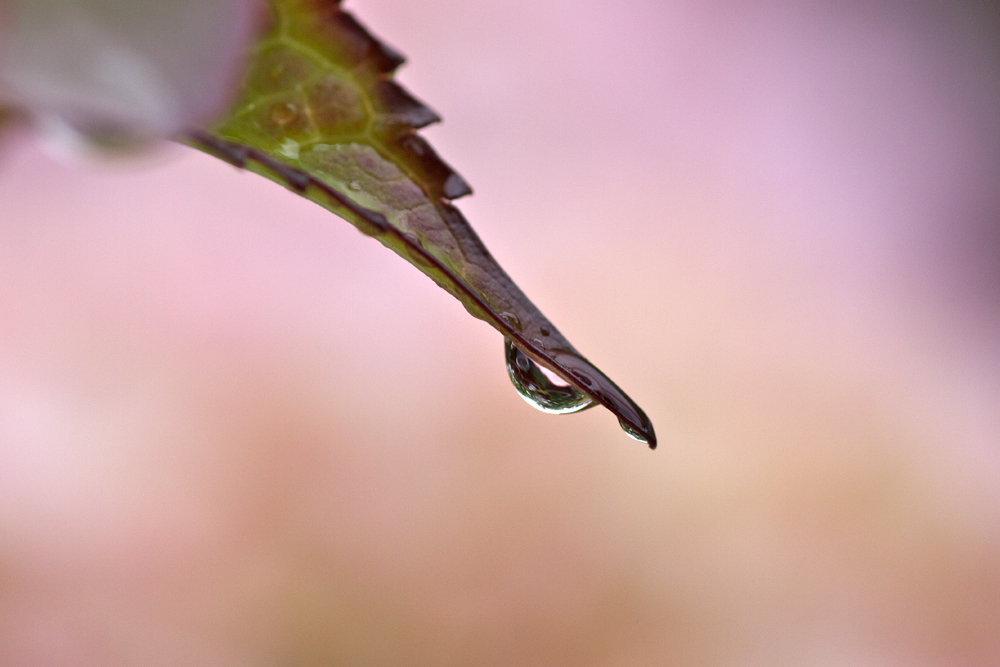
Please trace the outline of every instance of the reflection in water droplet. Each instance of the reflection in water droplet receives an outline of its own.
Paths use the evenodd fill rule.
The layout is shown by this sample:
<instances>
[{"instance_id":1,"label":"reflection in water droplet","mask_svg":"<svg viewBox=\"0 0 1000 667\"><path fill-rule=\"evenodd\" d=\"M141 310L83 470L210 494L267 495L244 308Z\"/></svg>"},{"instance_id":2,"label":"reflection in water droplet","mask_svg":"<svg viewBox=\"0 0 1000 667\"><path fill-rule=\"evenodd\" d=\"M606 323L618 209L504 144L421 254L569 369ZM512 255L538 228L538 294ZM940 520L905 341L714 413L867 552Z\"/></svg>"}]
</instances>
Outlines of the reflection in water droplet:
<instances>
[{"instance_id":1,"label":"reflection in water droplet","mask_svg":"<svg viewBox=\"0 0 1000 667\"><path fill-rule=\"evenodd\" d=\"M510 339L505 339L505 350L507 369L512 382L519 393L529 404L544 412L552 414L566 414L580 411L594 405L593 399L571 386L562 386L555 383L547 377L542 368L517 348Z\"/></svg>"}]
</instances>

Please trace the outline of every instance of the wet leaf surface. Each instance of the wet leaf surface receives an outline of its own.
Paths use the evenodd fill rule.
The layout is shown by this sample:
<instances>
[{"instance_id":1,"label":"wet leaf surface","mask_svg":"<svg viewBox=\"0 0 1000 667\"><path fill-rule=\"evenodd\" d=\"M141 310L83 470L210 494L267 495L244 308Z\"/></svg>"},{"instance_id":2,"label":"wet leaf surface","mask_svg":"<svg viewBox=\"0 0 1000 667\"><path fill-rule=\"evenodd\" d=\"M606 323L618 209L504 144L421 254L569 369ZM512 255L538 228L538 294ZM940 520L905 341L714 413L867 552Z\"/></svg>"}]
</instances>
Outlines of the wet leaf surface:
<instances>
[{"instance_id":1,"label":"wet leaf surface","mask_svg":"<svg viewBox=\"0 0 1000 667\"><path fill-rule=\"evenodd\" d=\"M577 352L502 270L452 201L472 192L468 185L416 131L440 118L391 79L404 57L369 34L336 0L272 0L267 30L257 44L238 101L225 118L213 127L192 133L187 143L280 183L342 217L402 256L459 300L471 314L495 327L529 359L553 372L578 391L613 411L627 434L656 447L653 425L640 408L609 378Z\"/></svg>"}]
</instances>

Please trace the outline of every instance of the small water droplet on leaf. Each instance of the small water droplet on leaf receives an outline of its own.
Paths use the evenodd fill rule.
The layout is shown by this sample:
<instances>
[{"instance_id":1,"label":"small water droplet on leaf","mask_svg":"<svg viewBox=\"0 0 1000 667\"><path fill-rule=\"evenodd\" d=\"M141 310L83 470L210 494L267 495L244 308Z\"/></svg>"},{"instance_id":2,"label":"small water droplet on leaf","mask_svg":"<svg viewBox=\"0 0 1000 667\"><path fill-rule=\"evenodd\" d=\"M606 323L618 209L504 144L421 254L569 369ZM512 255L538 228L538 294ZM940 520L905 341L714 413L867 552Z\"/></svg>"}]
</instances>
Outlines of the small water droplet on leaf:
<instances>
[{"instance_id":1,"label":"small water droplet on leaf","mask_svg":"<svg viewBox=\"0 0 1000 667\"><path fill-rule=\"evenodd\" d=\"M550 414L567 414L580 411L594 405L593 399L570 385L559 385L552 381L536 363L515 346L510 339L505 339L505 353L508 372L514 386L522 397L535 408Z\"/></svg>"},{"instance_id":2,"label":"small water droplet on leaf","mask_svg":"<svg viewBox=\"0 0 1000 667\"><path fill-rule=\"evenodd\" d=\"M520 320L515 314L508 312L503 312L500 316L506 323L516 330L521 331L522 327Z\"/></svg>"},{"instance_id":3,"label":"small water droplet on leaf","mask_svg":"<svg viewBox=\"0 0 1000 667\"><path fill-rule=\"evenodd\" d=\"M621 419L619 419L620 428L630 437L645 444L651 444L648 436L634 428ZM655 443L653 446L655 449Z\"/></svg>"}]
</instances>

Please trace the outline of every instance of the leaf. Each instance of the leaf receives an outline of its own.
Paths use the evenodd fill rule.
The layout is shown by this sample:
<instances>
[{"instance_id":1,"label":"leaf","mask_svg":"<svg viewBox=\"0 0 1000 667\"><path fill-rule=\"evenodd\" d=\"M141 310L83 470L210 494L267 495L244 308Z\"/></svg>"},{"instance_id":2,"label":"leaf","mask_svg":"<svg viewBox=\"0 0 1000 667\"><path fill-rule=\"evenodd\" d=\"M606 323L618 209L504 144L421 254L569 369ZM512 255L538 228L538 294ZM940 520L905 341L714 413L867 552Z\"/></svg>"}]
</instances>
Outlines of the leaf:
<instances>
[{"instance_id":1,"label":"leaf","mask_svg":"<svg viewBox=\"0 0 1000 667\"><path fill-rule=\"evenodd\" d=\"M656 448L653 426L641 409L611 380L576 351L501 269L451 200L472 193L465 181L445 163L415 130L439 120L437 115L396 83L391 77L405 58L373 37L335 0L272 0L268 28L254 49L238 102L224 119L210 129L191 134L188 143L276 181L341 216L409 261L459 300L472 315L491 324L527 356L614 413L628 434Z\"/></svg>"}]
</instances>

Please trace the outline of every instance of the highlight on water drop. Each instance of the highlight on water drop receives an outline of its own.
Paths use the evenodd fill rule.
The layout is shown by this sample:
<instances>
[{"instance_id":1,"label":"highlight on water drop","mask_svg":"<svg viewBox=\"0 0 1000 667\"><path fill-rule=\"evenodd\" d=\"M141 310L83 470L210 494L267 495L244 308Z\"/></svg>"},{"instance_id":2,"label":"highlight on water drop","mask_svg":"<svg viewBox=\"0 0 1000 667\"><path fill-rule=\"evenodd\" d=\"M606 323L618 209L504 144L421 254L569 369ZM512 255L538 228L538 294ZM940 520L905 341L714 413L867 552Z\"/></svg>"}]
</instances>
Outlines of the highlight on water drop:
<instances>
[{"instance_id":1,"label":"highlight on water drop","mask_svg":"<svg viewBox=\"0 0 1000 667\"><path fill-rule=\"evenodd\" d=\"M588 396L570 385L558 384L542 368L515 346L509 338L505 338L505 352L507 369L513 385L524 400L537 409L550 414L566 414L578 412L594 405L594 401Z\"/></svg>"}]
</instances>

